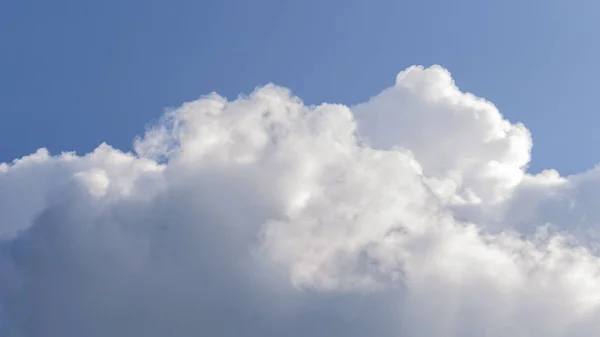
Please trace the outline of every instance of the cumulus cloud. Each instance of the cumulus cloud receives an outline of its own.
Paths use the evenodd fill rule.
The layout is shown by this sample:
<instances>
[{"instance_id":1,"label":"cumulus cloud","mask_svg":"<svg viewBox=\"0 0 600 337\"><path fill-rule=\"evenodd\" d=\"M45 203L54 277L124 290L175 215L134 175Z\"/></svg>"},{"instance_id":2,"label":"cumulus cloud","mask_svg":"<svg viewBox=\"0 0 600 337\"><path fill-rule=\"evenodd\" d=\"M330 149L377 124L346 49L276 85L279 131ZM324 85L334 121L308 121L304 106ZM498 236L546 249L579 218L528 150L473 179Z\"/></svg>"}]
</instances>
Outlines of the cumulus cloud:
<instances>
[{"instance_id":1,"label":"cumulus cloud","mask_svg":"<svg viewBox=\"0 0 600 337\"><path fill-rule=\"evenodd\" d=\"M398 336L415 337L524 336L597 336L600 331L600 262L594 242L599 213L594 205L599 177L598 169L564 178L551 169L534 176L526 172L532 143L526 126L507 121L492 103L459 90L444 67L410 67L398 75L393 86L354 108L336 104L308 106L284 88L269 84L231 102L214 93L172 110L134 142L134 153L124 153L104 143L91 153L50 155L45 149L0 166L0 335L12 337L127 336Z\"/></svg>"}]
</instances>

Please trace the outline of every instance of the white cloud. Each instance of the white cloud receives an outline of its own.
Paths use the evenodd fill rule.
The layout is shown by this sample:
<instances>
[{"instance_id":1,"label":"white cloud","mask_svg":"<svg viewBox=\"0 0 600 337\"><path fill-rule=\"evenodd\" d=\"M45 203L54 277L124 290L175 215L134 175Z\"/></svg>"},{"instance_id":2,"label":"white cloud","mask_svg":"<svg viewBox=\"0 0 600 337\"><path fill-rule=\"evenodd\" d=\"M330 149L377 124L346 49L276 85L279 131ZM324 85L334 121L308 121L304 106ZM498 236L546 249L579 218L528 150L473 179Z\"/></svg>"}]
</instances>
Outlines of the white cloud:
<instances>
[{"instance_id":1,"label":"white cloud","mask_svg":"<svg viewBox=\"0 0 600 337\"><path fill-rule=\"evenodd\" d=\"M426 69L419 67L412 67L400 73L395 86L387 89L367 102L354 107L362 135L368 138L371 146L380 149L390 149L398 146L412 151L424 170L425 175L444 191L441 195L452 195L456 202L496 201L504 197L522 179L524 166L529 162L531 145L530 133L523 125L508 123L493 104L471 94L461 92L455 85L448 71L438 66Z\"/></svg>"},{"instance_id":2,"label":"white cloud","mask_svg":"<svg viewBox=\"0 0 600 337\"><path fill-rule=\"evenodd\" d=\"M364 103L351 108L341 105L307 106L283 88L270 85L230 102L214 93L170 112L135 143L135 153L123 153L104 144L85 156L68 153L52 157L45 149L0 167L0 335L12 337L127 336L405 336L409 337L526 336L597 336L600 331L600 264L593 241L600 214L595 207L599 169L564 178L552 170L532 177L524 171L530 159L531 139L526 127L506 121L492 103L460 91L445 68L412 67L398 74L396 84Z\"/></svg>"}]
</instances>

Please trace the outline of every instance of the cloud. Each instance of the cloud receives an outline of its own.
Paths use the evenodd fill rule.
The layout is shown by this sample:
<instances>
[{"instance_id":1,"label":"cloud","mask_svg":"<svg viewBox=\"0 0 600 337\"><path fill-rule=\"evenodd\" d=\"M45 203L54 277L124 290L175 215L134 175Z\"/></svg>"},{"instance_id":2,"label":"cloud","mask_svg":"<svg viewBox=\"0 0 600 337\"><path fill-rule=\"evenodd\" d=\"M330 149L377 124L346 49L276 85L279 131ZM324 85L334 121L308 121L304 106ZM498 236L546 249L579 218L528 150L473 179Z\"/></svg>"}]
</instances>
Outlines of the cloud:
<instances>
[{"instance_id":1,"label":"cloud","mask_svg":"<svg viewBox=\"0 0 600 337\"><path fill-rule=\"evenodd\" d=\"M599 169L563 178L552 169L533 176L526 173L532 142L526 127L506 121L492 103L459 90L446 69L411 67L397 75L396 83L368 101L353 107L334 104L308 106L284 88L268 85L230 102L214 93L176 108L134 141L134 153L125 153L104 144L89 154L64 153L53 157L44 149L0 167L0 335L9 337L132 336L404 336L408 337L529 336L597 336L599 332L600 263L594 241L600 213L595 208Z\"/></svg>"}]
</instances>

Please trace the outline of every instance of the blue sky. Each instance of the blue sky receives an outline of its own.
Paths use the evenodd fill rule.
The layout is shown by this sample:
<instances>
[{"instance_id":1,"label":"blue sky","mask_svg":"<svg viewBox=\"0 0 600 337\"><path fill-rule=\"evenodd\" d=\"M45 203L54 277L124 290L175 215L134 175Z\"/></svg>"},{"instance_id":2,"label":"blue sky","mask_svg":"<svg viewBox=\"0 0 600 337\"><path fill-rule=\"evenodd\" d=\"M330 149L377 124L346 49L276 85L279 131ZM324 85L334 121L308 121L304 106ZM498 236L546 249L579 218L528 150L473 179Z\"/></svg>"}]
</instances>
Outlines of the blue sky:
<instances>
[{"instance_id":1,"label":"blue sky","mask_svg":"<svg viewBox=\"0 0 600 337\"><path fill-rule=\"evenodd\" d=\"M65 0L51 1L5 0L0 3L0 96L2 119L0 126L0 161L8 161L30 153L40 147L47 147L54 153L71 149L83 154L104 141L121 149L130 150L132 138L161 115L164 109L213 91L231 98L268 82L289 87L307 103L336 102L351 104L361 102L393 83L396 73L413 64L441 64L451 71L460 88L491 100L512 121L521 121L532 131L534 143L532 171L554 167L565 174L584 170L598 163L597 146L596 79L600 77L600 48L597 42L599 3L595 1L522 1L434 0L424 1L358 0L304 1L249 1L233 0L211 1L86 1Z\"/></svg>"}]
</instances>

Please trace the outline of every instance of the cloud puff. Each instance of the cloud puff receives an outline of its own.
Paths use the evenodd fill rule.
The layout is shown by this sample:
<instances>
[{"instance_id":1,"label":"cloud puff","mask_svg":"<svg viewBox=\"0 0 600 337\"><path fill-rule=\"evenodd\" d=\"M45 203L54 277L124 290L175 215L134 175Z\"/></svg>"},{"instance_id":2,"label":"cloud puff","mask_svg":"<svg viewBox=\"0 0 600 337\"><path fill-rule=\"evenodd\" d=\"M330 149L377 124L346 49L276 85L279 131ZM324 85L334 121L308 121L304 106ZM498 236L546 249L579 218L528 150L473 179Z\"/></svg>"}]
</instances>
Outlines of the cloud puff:
<instances>
[{"instance_id":1,"label":"cloud puff","mask_svg":"<svg viewBox=\"0 0 600 337\"><path fill-rule=\"evenodd\" d=\"M231 102L214 93L170 111L134 143L135 153L125 153L103 144L87 155L64 153L53 157L44 149L0 167L0 335L9 337L130 336L405 336L409 337L528 336L597 336L600 331L600 263L593 240L600 215L594 206L598 169L565 178L552 170L536 175L526 174L532 140L526 127L506 121L492 103L459 90L445 68L410 67L398 75L395 85L356 107L331 104L307 106L286 89L269 84Z\"/></svg>"}]
</instances>

